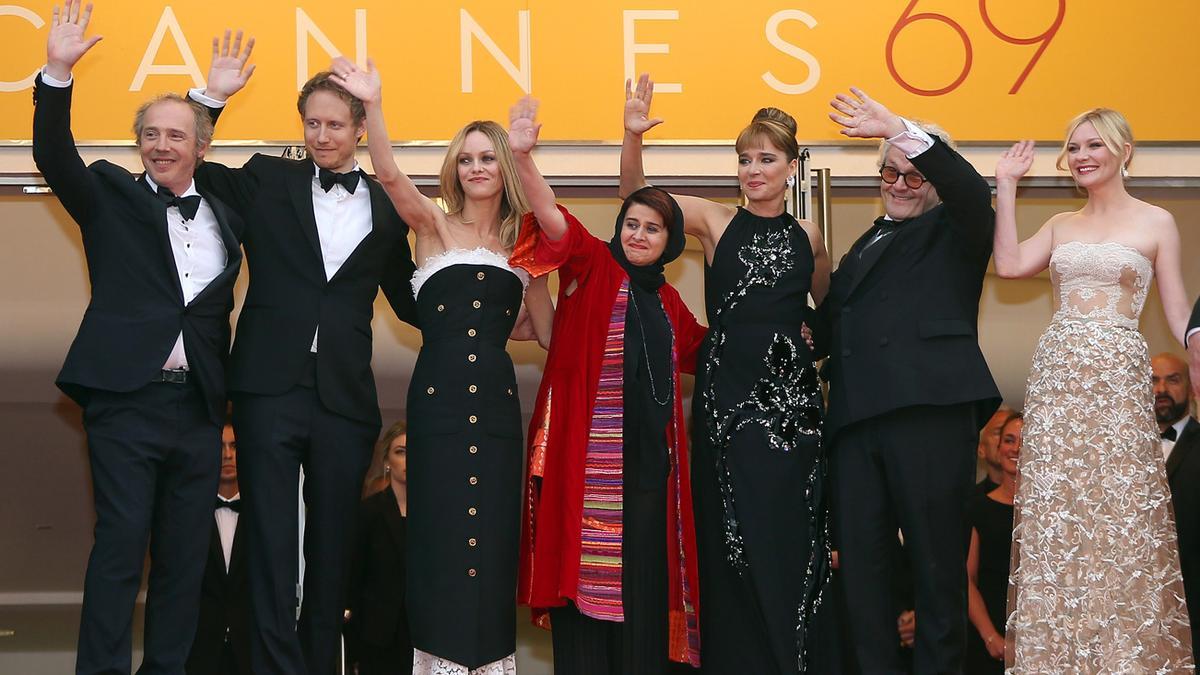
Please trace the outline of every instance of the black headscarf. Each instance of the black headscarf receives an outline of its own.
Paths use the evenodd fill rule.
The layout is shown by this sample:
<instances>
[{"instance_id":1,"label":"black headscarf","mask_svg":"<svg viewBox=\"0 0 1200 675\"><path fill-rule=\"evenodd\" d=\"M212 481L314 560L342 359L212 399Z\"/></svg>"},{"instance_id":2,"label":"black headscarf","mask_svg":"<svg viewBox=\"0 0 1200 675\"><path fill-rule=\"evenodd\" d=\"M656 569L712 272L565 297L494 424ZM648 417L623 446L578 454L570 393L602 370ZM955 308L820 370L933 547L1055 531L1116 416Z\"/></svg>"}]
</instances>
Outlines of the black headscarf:
<instances>
[{"instance_id":1,"label":"black headscarf","mask_svg":"<svg viewBox=\"0 0 1200 675\"><path fill-rule=\"evenodd\" d=\"M609 244L612 256L623 268L630 278L631 284L648 291L655 291L665 283L664 266L679 257L683 252L685 245L684 222L683 213L677 202L664 191L649 185L640 189L629 196L624 202L616 221L614 234ZM658 260L648 265L638 266L629 262L621 245L621 234L626 213L636 197L648 191L656 191L662 193L670 203L673 211L673 222L669 229L666 247Z\"/></svg>"}]
</instances>

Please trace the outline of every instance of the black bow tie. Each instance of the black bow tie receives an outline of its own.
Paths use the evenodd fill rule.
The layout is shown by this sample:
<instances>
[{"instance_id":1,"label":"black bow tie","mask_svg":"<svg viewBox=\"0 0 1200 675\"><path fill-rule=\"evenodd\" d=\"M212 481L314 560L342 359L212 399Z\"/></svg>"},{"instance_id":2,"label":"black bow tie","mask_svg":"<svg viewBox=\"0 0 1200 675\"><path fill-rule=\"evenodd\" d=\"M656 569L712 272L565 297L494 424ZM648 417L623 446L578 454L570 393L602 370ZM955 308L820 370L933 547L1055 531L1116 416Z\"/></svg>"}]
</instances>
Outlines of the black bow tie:
<instances>
[{"instance_id":1,"label":"black bow tie","mask_svg":"<svg viewBox=\"0 0 1200 675\"><path fill-rule=\"evenodd\" d=\"M356 170L345 173L339 173L320 167L318 177L321 188L326 192L332 189L335 183L340 184L345 188L347 192L353 194L358 186L360 178L360 171Z\"/></svg>"},{"instance_id":2,"label":"black bow tie","mask_svg":"<svg viewBox=\"0 0 1200 675\"><path fill-rule=\"evenodd\" d=\"M1177 441L1177 430L1173 427L1169 427L1161 433L1161 439L1172 441L1172 442Z\"/></svg>"},{"instance_id":3,"label":"black bow tie","mask_svg":"<svg viewBox=\"0 0 1200 675\"><path fill-rule=\"evenodd\" d=\"M200 195L195 195L183 197L176 196L171 190L163 186L158 186L156 196L168 207L174 206L178 208L184 221L188 221L194 219L198 211L200 205L201 199Z\"/></svg>"},{"instance_id":4,"label":"black bow tie","mask_svg":"<svg viewBox=\"0 0 1200 675\"><path fill-rule=\"evenodd\" d=\"M239 514L241 510L241 499L239 498L227 501L218 497L216 502L215 509L216 510L223 508L227 508Z\"/></svg>"}]
</instances>

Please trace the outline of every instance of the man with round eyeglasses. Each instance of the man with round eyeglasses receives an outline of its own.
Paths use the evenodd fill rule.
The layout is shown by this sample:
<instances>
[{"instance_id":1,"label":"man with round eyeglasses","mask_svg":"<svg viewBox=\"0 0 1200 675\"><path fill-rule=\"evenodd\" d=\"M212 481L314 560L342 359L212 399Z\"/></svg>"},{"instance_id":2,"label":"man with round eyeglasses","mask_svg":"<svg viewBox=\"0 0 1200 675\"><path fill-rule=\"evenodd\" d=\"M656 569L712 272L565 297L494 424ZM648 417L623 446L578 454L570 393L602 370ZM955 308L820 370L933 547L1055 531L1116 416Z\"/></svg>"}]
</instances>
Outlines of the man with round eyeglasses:
<instances>
[{"instance_id":1,"label":"man with round eyeglasses","mask_svg":"<svg viewBox=\"0 0 1200 675\"><path fill-rule=\"evenodd\" d=\"M977 317L982 284L991 253L994 218L989 187L975 169L955 151L948 135L936 126L903 119L855 88L852 95L838 94L831 117L849 137L882 139L879 174L884 213L842 258L819 312L829 336L829 359L824 372L830 384L825 436L833 466L834 526L853 649L863 673L900 673L904 668L896 636L896 612L890 597L893 561L885 547L901 530L911 564L917 622L912 665L915 672L962 672L966 635L966 502L973 488L978 431L1001 401L978 344Z\"/></svg>"}]
</instances>

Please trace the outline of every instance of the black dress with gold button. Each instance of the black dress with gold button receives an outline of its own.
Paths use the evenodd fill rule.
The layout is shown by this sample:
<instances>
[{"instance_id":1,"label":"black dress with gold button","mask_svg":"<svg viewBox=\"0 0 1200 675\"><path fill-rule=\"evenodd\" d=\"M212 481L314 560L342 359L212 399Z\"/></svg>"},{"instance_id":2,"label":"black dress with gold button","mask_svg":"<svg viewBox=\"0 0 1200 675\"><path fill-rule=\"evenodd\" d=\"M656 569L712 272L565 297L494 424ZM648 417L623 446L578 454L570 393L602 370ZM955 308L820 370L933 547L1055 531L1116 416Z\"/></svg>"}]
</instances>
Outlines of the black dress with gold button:
<instances>
[{"instance_id":1,"label":"black dress with gold button","mask_svg":"<svg viewBox=\"0 0 1200 675\"><path fill-rule=\"evenodd\" d=\"M411 637L418 657L430 656L472 669L511 657L515 650L515 608L523 451L521 414L512 362L505 349L528 279L523 270L508 268L505 257L484 249L454 250L428 259L413 277L423 341L408 393L409 534L407 592Z\"/></svg>"}]
</instances>

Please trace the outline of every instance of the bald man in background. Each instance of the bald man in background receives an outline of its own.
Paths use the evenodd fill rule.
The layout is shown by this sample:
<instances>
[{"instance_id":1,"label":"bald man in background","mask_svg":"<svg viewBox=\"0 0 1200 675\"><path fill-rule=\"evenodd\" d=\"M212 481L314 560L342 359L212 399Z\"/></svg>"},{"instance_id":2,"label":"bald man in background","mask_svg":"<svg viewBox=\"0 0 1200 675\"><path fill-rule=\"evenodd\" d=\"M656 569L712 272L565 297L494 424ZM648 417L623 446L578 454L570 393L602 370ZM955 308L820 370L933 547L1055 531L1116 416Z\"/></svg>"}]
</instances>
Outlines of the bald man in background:
<instances>
[{"instance_id":1,"label":"bald man in background","mask_svg":"<svg viewBox=\"0 0 1200 675\"><path fill-rule=\"evenodd\" d=\"M1162 444L1175 515L1182 572L1188 607L1194 617L1200 618L1200 541L1200 492L1196 489L1200 482L1200 424L1191 414L1193 398L1193 381L1189 378L1189 363L1175 354L1164 353L1151 358L1152 378L1155 400L1155 414L1162 437ZM1193 646L1200 645L1200 621L1192 620ZM1193 337L1193 342L1200 342L1200 338Z\"/></svg>"}]
</instances>

